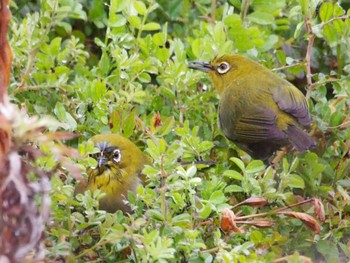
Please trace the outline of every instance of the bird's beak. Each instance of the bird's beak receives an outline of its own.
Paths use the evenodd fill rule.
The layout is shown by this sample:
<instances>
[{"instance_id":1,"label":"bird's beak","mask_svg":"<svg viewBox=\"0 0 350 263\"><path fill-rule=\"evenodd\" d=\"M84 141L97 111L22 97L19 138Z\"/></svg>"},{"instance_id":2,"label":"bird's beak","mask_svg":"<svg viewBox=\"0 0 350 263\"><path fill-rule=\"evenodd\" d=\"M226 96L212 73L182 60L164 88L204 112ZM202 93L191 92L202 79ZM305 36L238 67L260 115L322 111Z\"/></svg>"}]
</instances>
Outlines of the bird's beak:
<instances>
[{"instance_id":1,"label":"bird's beak","mask_svg":"<svg viewBox=\"0 0 350 263\"><path fill-rule=\"evenodd\" d=\"M209 62L195 61L190 61L188 64L188 68L195 69L195 70L199 70L207 72L211 70L214 70L214 68Z\"/></svg>"},{"instance_id":2,"label":"bird's beak","mask_svg":"<svg viewBox=\"0 0 350 263\"><path fill-rule=\"evenodd\" d=\"M106 158L102 156L101 156L97 158L97 161L98 165L97 163L98 168L99 168L105 164L107 163L107 158Z\"/></svg>"}]
</instances>

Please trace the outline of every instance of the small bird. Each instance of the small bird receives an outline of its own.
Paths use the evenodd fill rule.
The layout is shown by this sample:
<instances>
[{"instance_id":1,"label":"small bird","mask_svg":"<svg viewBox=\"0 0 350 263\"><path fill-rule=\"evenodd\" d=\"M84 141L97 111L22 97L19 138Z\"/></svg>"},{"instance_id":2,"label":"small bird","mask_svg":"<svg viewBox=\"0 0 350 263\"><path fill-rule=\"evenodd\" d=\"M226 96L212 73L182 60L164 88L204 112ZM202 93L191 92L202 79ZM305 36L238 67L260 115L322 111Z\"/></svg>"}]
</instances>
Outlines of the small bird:
<instances>
[{"instance_id":1,"label":"small bird","mask_svg":"<svg viewBox=\"0 0 350 263\"><path fill-rule=\"evenodd\" d=\"M280 148L289 144L293 145L298 151L302 152L316 147L316 142L303 130L303 126L309 126L310 122L310 116L306 99L302 92L290 83L258 63L241 55L235 54L230 54L216 58L209 62L191 61L188 65L189 68L208 72L214 86L220 97L218 112L219 126L225 136L243 150L249 154L255 159L259 159L267 162L273 153Z\"/></svg>"},{"instance_id":2,"label":"small bird","mask_svg":"<svg viewBox=\"0 0 350 263\"><path fill-rule=\"evenodd\" d=\"M97 167L93 168L87 168L88 182L78 184L75 189L74 196L89 190L93 192L98 189L107 194L99 200L99 208L111 213L121 209L125 213L131 213L131 208L127 202L128 191L135 192L139 185L145 183L146 179L142 172L142 170L145 164L151 164L151 159L146 155L132 142L128 139L115 134L102 134L94 136L90 139L100 151L91 155L97 162Z\"/></svg>"}]
</instances>

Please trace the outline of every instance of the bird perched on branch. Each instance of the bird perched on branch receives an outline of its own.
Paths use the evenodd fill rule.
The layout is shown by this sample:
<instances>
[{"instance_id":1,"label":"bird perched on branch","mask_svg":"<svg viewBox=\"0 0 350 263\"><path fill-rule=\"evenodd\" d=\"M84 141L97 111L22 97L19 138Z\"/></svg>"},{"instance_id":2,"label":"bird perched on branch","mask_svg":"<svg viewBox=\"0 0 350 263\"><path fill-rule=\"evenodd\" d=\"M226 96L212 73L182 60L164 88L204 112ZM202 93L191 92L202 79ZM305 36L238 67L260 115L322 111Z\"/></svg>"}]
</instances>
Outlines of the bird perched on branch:
<instances>
[{"instance_id":1,"label":"bird perched on branch","mask_svg":"<svg viewBox=\"0 0 350 263\"><path fill-rule=\"evenodd\" d=\"M115 134L102 134L94 136L90 139L99 150L100 151L91 156L97 161L97 166L94 168L89 167L87 170L88 177L88 181L84 183L79 183L76 187L74 194L82 193L87 190L93 192L98 189L107 194L99 200L99 208L112 213L118 210L130 213L131 209L127 202L128 191L135 192L139 185L145 183L145 177L142 173L142 170L145 164L151 164L150 158L143 153L135 144L128 139Z\"/></svg>"},{"instance_id":2,"label":"bird perched on branch","mask_svg":"<svg viewBox=\"0 0 350 263\"><path fill-rule=\"evenodd\" d=\"M191 61L187 67L207 72L212 80L214 86L220 97L218 113L219 125L225 136L246 152L256 159L260 159L266 162L273 153L281 147L290 144L294 146L298 151L303 151L315 148L317 143L303 130L303 126L308 126L310 123L310 116L306 99L302 93L290 83L258 63L241 55L236 54L220 56L209 62Z\"/></svg>"}]
</instances>

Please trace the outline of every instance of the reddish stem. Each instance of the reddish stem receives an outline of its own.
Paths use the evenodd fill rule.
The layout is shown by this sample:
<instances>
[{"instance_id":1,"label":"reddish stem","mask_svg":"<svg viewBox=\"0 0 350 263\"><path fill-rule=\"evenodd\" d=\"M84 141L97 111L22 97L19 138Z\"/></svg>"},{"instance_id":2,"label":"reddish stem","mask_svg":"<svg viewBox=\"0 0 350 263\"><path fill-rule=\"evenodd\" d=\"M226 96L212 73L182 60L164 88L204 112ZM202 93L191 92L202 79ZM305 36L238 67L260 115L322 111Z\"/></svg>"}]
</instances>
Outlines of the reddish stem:
<instances>
[{"instance_id":1,"label":"reddish stem","mask_svg":"<svg viewBox=\"0 0 350 263\"><path fill-rule=\"evenodd\" d=\"M310 18L308 17L306 17L305 22L305 27L308 34L308 42L306 54L305 58L306 62L306 77L308 88L307 86L307 91L306 98L309 99L313 84L312 80L311 63L311 58L313 45L315 37L315 36L312 31L312 27L311 25Z\"/></svg>"}]
</instances>

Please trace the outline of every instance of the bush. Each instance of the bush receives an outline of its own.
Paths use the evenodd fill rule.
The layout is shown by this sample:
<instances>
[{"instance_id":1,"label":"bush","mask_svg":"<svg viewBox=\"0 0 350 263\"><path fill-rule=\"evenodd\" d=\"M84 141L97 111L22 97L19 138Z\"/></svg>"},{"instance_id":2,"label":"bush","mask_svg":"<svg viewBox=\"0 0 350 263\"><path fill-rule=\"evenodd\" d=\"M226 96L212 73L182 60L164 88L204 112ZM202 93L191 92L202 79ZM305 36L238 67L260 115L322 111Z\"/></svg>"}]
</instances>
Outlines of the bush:
<instances>
[{"instance_id":1,"label":"bush","mask_svg":"<svg viewBox=\"0 0 350 263\"><path fill-rule=\"evenodd\" d=\"M350 168L349 147L350 143L349 120L350 23L348 2L324 2L316 0L260 1L181 1L152 1L121 0L101 1L47 0L39 2L13 1L10 40L14 55L11 84L9 94L13 102L27 109L29 115L52 116L61 122L63 130L78 133L80 138L65 142L85 157L94 150L85 141L94 134L109 132L121 134L132 140L154 159L154 164L145 168L144 172L150 180L149 184L139 188L136 195L130 193L129 200L135 212L128 217L120 212L113 214L98 210L98 194L87 193L74 200L73 195L75 179L68 169L60 169L51 179L52 219L46 230L45 242L48 261L84 262L117 262L122 261L143 262L268 262L283 258L293 263L310 257L313 261L342 262L349 260L349 178ZM225 138L217 127L217 96L207 76L187 68L187 61L196 59L209 60L218 55L232 52L241 53L258 61L290 81L306 94L313 118L311 133L318 143L317 151L300 154L289 152L274 168L252 159ZM237 216L254 216L264 213L264 219L275 224L260 229L256 220L254 225L238 224L241 233L220 229L222 210L254 196L265 199L269 204L263 207L245 203L234 211ZM326 221L321 223L321 232L305 227L309 220L277 213L277 209L309 198L319 198L324 205ZM56 163L54 152L44 149L52 159L37 160L43 170ZM91 164L88 158L71 158L82 171ZM303 205L292 211L313 215L312 206Z\"/></svg>"}]
</instances>

